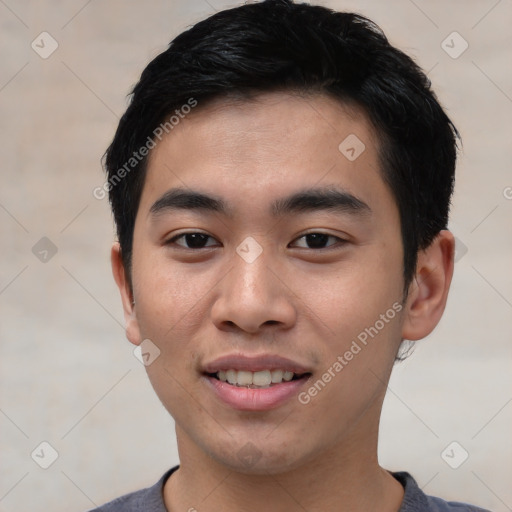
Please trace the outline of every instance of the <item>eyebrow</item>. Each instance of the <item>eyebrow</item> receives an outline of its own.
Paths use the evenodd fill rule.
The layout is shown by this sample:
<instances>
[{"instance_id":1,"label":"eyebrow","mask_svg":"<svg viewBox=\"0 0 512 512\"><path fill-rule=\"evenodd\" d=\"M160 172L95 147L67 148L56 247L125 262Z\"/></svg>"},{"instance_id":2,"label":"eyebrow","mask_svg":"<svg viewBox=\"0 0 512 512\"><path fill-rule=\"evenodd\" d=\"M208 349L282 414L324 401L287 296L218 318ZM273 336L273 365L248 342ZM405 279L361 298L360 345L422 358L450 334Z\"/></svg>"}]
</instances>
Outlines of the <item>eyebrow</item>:
<instances>
[{"instance_id":1,"label":"eyebrow","mask_svg":"<svg viewBox=\"0 0 512 512\"><path fill-rule=\"evenodd\" d=\"M272 205L272 214L277 217L288 214L317 211L333 211L339 213L365 215L371 214L371 209L368 204L347 191L341 190L337 188L329 187L325 188L308 189L295 193L288 197L276 200Z\"/></svg>"},{"instance_id":2,"label":"eyebrow","mask_svg":"<svg viewBox=\"0 0 512 512\"><path fill-rule=\"evenodd\" d=\"M278 217L291 214L318 211L332 211L340 213L365 216L373 212L368 204L347 191L332 187L316 188L299 191L287 197L275 200L271 205L270 211L273 217ZM173 210L195 210L219 213L233 218L233 211L223 199L217 197L213 197L197 191L180 188L173 188L162 195L150 208L150 216L155 217Z\"/></svg>"},{"instance_id":3,"label":"eyebrow","mask_svg":"<svg viewBox=\"0 0 512 512\"><path fill-rule=\"evenodd\" d=\"M199 210L222 213L226 215L230 215L229 210L225 202L219 198L215 198L199 192L191 190L187 190L180 188L175 188L169 190L165 193L151 206L150 211L151 216L157 216L171 210Z\"/></svg>"}]
</instances>

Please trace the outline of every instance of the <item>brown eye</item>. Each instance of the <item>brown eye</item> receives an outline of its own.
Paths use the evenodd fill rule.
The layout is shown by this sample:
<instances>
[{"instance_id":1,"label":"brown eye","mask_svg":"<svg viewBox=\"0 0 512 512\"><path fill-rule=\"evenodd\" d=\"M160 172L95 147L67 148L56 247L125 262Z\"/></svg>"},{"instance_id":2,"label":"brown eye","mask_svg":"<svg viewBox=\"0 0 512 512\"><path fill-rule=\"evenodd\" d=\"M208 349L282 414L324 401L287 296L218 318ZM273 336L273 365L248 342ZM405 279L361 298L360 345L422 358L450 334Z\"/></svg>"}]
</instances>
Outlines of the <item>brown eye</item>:
<instances>
[{"instance_id":1,"label":"brown eye","mask_svg":"<svg viewBox=\"0 0 512 512\"><path fill-rule=\"evenodd\" d=\"M309 233L298 238L295 245L302 248L315 249L321 249L329 247L339 242L343 243L345 241L340 238L332 235L322 233Z\"/></svg>"},{"instance_id":2,"label":"brown eye","mask_svg":"<svg viewBox=\"0 0 512 512\"><path fill-rule=\"evenodd\" d=\"M216 244L208 244L209 239L214 240L212 237L204 233L196 232L191 233L183 233L174 237L167 242L167 244L175 244L182 247L189 249L200 249L210 247Z\"/></svg>"}]
</instances>

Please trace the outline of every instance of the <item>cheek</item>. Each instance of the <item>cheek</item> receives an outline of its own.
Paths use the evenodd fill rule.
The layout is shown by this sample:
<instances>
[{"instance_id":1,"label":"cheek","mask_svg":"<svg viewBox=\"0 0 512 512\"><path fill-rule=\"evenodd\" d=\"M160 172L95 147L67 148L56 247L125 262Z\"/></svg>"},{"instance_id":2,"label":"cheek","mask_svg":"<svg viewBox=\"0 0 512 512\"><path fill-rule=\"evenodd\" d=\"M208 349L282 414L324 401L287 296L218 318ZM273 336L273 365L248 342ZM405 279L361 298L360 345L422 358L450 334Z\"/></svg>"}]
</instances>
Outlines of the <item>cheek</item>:
<instances>
[{"instance_id":1,"label":"cheek","mask_svg":"<svg viewBox=\"0 0 512 512\"><path fill-rule=\"evenodd\" d=\"M373 248L366 251L349 263L331 270L327 269L321 272L302 272L293 274L293 291L299 299L298 304L304 315L320 326L326 336L331 339L337 339L342 345L353 339L366 328L374 325L377 320L391 308L395 302L400 302L402 297L402 271L400 255L389 255L383 256L381 252ZM392 309L387 317L395 317L395 310Z\"/></svg>"},{"instance_id":2,"label":"cheek","mask_svg":"<svg viewBox=\"0 0 512 512\"><path fill-rule=\"evenodd\" d=\"M319 402L337 404L331 411L336 423L345 421L347 409L361 412L365 405L384 391L381 381L386 382L401 340L401 322L402 276L401 255L399 251L392 253L369 248L356 261L337 271L335 276L327 274L322 277L303 276L300 294L308 306L304 311L312 310L315 314L310 316L321 331L316 349L322 352L323 367L318 378L329 380ZM321 382L317 387L323 390Z\"/></svg>"},{"instance_id":3,"label":"cheek","mask_svg":"<svg viewBox=\"0 0 512 512\"><path fill-rule=\"evenodd\" d=\"M135 298L137 296L137 315L142 335L151 338L168 340L170 338L179 339L178 333L188 330L193 330L204 315L204 309L211 298L217 277L200 265L186 266L171 262L164 251L153 251L152 254L149 250L145 253L139 253L139 258L134 261L133 269Z\"/></svg>"},{"instance_id":4,"label":"cheek","mask_svg":"<svg viewBox=\"0 0 512 512\"><path fill-rule=\"evenodd\" d=\"M330 418L325 422L338 432L345 432L356 424L370 408L375 412L374 405L378 404L384 395L389 376L400 341L400 305L399 301L370 312L362 305L354 307L352 311L346 310L348 318L339 318L335 326L336 332L323 340L325 350L322 367L303 396L303 400L310 400L310 411L313 417L317 414L326 415Z\"/></svg>"},{"instance_id":5,"label":"cheek","mask_svg":"<svg viewBox=\"0 0 512 512\"><path fill-rule=\"evenodd\" d=\"M173 357L174 362L165 356L157 358L151 365L146 367L147 374L150 382L158 398L177 424L185 425L197 422L197 418L205 414L200 405L200 401L194 398L198 396L197 392L187 379L194 370L190 367L191 361L186 360L184 354L180 354Z\"/></svg>"}]
</instances>

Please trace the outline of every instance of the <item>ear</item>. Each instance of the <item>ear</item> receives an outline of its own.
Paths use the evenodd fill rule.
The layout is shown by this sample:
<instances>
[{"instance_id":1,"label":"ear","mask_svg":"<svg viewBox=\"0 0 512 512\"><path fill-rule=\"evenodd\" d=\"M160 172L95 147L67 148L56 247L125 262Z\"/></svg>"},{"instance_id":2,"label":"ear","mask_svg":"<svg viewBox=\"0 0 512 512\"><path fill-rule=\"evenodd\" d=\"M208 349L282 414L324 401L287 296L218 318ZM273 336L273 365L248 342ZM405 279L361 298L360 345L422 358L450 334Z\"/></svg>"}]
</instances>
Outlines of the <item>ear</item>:
<instances>
[{"instance_id":1,"label":"ear","mask_svg":"<svg viewBox=\"0 0 512 512\"><path fill-rule=\"evenodd\" d=\"M127 277L122 259L120 244L116 241L111 248L111 262L113 275L120 292L123 307L126 329L126 336L131 343L138 345L142 342L136 312L131 285Z\"/></svg>"},{"instance_id":2,"label":"ear","mask_svg":"<svg viewBox=\"0 0 512 512\"><path fill-rule=\"evenodd\" d=\"M428 247L418 253L418 257L415 275L410 285L404 315L405 320L402 329L402 339L419 340L431 333L440 320L445 308L453 273L455 244L453 234L447 230L442 230Z\"/></svg>"}]
</instances>

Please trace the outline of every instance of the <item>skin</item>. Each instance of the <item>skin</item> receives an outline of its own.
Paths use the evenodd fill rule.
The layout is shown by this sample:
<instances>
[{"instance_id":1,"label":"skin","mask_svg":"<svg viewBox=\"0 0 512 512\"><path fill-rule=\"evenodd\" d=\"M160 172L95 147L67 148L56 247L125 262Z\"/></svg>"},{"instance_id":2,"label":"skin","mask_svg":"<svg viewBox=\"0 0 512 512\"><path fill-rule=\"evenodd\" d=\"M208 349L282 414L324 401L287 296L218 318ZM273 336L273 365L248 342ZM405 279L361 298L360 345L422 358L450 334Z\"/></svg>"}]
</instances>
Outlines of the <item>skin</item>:
<instances>
[{"instance_id":1,"label":"skin","mask_svg":"<svg viewBox=\"0 0 512 512\"><path fill-rule=\"evenodd\" d=\"M175 421L181 468L165 483L164 501L169 511L262 511L272 504L272 511L399 511L404 489L377 461L378 425L384 396L395 356L402 339L418 340L431 333L444 311L453 270L453 234L442 230L429 248L419 253L416 275L403 302L403 258L398 210L392 195L381 176L378 155L378 138L363 112L322 95L302 97L285 93L266 93L248 102L220 100L198 108L157 145L151 154L134 231L131 289L123 266L118 243L112 249L113 274L121 292L128 340L136 345L148 338L160 348L160 356L146 369L154 389ZM360 333L377 321L396 302L404 307L307 405L294 398L269 411L238 411L220 402L203 382L202 365L226 354L279 354L307 366L313 372L305 391L350 347ZM370 211L360 215L321 210L273 217L268 206L275 200L305 189L327 186L343 189L368 204ZM151 216L150 207L167 191L177 186L224 199L234 216L198 210L170 210ZM337 148L349 134L356 134L367 149L351 163ZM246 263L235 250L248 235L257 240L263 251L253 263ZM168 240L184 232L201 232L211 236L205 249L186 249L187 239ZM249 467L236 455L249 442L260 458ZM307 233L329 234L325 248L311 248Z\"/></svg>"}]
</instances>

